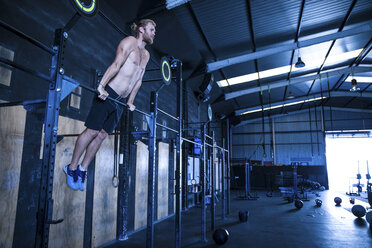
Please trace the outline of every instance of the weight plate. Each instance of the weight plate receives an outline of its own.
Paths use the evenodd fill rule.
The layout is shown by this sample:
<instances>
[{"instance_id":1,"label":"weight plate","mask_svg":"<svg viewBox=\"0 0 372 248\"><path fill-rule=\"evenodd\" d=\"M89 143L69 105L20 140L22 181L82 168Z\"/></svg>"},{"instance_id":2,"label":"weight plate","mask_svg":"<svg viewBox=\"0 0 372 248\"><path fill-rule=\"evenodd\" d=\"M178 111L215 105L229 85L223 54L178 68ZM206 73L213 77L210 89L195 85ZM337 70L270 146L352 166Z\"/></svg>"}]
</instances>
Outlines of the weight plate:
<instances>
[{"instance_id":1,"label":"weight plate","mask_svg":"<svg viewBox=\"0 0 372 248\"><path fill-rule=\"evenodd\" d=\"M171 68L169 61L167 57L162 57L161 60L161 71L162 77L164 84L169 85L171 82L172 75Z\"/></svg>"},{"instance_id":2,"label":"weight plate","mask_svg":"<svg viewBox=\"0 0 372 248\"><path fill-rule=\"evenodd\" d=\"M70 0L75 9L79 12L78 13L86 17L92 17L97 13L98 9L98 0Z\"/></svg>"}]
</instances>

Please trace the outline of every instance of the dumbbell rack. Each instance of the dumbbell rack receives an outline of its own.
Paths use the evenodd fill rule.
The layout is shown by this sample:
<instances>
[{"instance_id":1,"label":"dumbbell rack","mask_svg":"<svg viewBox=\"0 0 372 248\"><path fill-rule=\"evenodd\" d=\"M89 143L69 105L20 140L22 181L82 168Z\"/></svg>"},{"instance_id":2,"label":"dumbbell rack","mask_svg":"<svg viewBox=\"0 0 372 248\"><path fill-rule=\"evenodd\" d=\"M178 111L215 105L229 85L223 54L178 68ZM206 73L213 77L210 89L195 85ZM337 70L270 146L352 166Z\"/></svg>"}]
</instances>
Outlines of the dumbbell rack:
<instances>
[{"instance_id":1,"label":"dumbbell rack","mask_svg":"<svg viewBox=\"0 0 372 248\"><path fill-rule=\"evenodd\" d=\"M358 171L356 179L358 180L358 183L354 184L353 183L351 188L350 185L350 177L349 180L349 192L346 192L347 195L352 196L360 196L360 192L361 193L364 186L365 185L360 183L362 177L360 173L359 159L358 162ZM353 188L355 187L357 188L357 192L353 192ZM367 171L368 169L368 160L367 162ZM367 175L367 181L368 179L369 171Z\"/></svg>"}]
</instances>

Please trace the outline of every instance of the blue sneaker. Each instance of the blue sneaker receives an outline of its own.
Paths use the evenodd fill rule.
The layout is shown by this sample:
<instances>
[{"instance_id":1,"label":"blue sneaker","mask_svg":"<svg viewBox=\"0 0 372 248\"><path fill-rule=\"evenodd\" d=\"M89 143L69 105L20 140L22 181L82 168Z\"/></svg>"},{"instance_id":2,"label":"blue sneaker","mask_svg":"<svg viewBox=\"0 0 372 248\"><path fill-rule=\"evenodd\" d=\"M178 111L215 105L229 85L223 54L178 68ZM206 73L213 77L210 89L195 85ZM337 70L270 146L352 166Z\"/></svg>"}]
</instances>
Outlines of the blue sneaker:
<instances>
[{"instance_id":1,"label":"blue sneaker","mask_svg":"<svg viewBox=\"0 0 372 248\"><path fill-rule=\"evenodd\" d=\"M69 165L66 165L63 170L66 174L67 178L67 183L70 188L74 190L78 190L79 189L79 185L78 180L77 170L71 170L69 169Z\"/></svg>"},{"instance_id":2,"label":"blue sneaker","mask_svg":"<svg viewBox=\"0 0 372 248\"><path fill-rule=\"evenodd\" d=\"M85 190L85 183L86 175L87 171L82 168L80 164L77 169L78 182L80 190L83 191Z\"/></svg>"}]
</instances>

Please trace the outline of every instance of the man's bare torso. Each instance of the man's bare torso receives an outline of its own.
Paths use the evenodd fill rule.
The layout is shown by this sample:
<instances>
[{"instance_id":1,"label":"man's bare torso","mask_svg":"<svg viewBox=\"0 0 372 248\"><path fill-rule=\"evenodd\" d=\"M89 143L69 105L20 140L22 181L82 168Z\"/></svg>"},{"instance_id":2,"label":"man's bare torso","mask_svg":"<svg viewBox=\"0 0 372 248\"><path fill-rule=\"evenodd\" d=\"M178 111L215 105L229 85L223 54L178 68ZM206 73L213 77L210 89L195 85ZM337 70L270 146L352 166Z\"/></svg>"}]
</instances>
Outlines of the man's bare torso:
<instances>
[{"instance_id":1,"label":"man's bare torso","mask_svg":"<svg viewBox=\"0 0 372 248\"><path fill-rule=\"evenodd\" d=\"M141 49L138 47L132 51L129 55L127 59L120 69L117 75L110 80L109 85L116 93L122 97L126 98L132 91L136 82L140 79L141 73L145 70L147 62L145 53L148 52L144 49Z\"/></svg>"}]
</instances>

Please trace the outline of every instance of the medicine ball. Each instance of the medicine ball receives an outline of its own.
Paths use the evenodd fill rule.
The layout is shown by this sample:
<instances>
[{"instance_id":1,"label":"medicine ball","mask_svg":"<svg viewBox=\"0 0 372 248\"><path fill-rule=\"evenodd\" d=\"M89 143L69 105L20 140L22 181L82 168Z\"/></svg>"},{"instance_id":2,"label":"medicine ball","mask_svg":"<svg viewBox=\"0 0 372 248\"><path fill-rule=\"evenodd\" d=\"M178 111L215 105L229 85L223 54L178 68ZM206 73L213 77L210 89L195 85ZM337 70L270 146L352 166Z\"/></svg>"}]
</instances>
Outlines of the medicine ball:
<instances>
[{"instance_id":1,"label":"medicine ball","mask_svg":"<svg viewBox=\"0 0 372 248\"><path fill-rule=\"evenodd\" d=\"M335 196L334 201L338 207L341 203L342 201L343 200L339 197L336 197Z\"/></svg>"},{"instance_id":2,"label":"medicine ball","mask_svg":"<svg viewBox=\"0 0 372 248\"><path fill-rule=\"evenodd\" d=\"M296 200L295 203L296 208L301 209L303 206L303 201L299 200Z\"/></svg>"},{"instance_id":3,"label":"medicine ball","mask_svg":"<svg viewBox=\"0 0 372 248\"><path fill-rule=\"evenodd\" d=\"M366 209L363 206L359 205L354 205L351 210L352 210L352 212L355 216L359 218L363 217L366 213Z\"/></svg>"},{"instance_id":4,"label":"medicine ball","mask_svg":"<svg viewBox=\"0 0 372 248\"><path fill-rule=\"evenodd\" d=\"M372 224L372 211L368 211L366 214L366 219L368 223L370 223L371 226Z\"/></svg>"},{"instance_id":5,"label":"medicine ball","mask_svg":"<svg viewBox=\"0 0 372 248\"><path fill-rule=\"evenodd\" d=\"M240 210L239 213L239 221L242 222L246 222L248 221L249 211L245 210Z\"/></svg>"},{"instance_id":6,"label":"medicine ball","mask_svg":"<svg viewBox=\"0 0 372 248\"><path fill-rule=\"evenodd\" d=\"M315 202L317 207L321 207L322 203L323 202L319 199L316 199Z\"/></svg>"},{"instance_id":7,"label":"medicine ball","mask_svg":"<svg viewBox=\"0 0 372 248\"><path fill-rule=\"evenodd\" d=\"M221 245L226 243L228 239L229 235L228 231L226 229L222 228L219 228L215 230L213 234L213 240L214 240L216 244L220 244Z\"/></svg>"}]
</instances>

